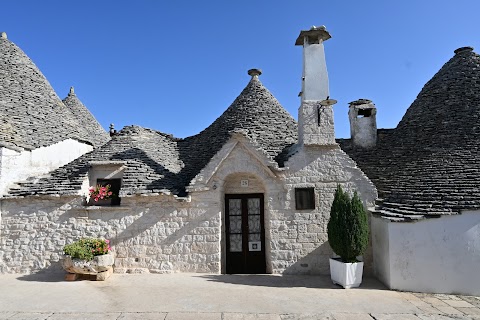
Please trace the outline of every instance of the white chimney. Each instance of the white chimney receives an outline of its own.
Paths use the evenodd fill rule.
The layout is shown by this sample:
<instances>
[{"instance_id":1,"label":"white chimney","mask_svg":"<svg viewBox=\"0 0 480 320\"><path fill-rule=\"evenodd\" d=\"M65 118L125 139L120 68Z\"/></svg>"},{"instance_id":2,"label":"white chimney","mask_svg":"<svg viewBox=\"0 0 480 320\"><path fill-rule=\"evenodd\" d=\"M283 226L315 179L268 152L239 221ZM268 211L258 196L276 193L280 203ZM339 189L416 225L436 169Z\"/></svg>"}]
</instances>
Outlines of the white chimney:
<instances>
[{"instance_id":1,"label":"white chimney","mask_svg":"<svg viewBox=\"0 0 480 320\"><path fill-rule=\"evenodd\" d=\"M327 70L323 42L331 38L325 27L313 27L309 30L301 32L294 45L303 45L303 69L301 99L301 105L299 109L299 143L306 146L311 145L332 145L336 144L334 131L333 112L332 106L337 102L333 99L329 99L329 87Z\"/></svg>"},{"instance_id":2,"label":"white chimney","mask_svg":"<svg viewBox=\"0 0 480 320\"><path fill-rule=\"evenodd\" d=\"M351 138L354 146L364 148L370 148L376 146L377 137L376 108L372 101L367 99L360 99L349 103L349 117L351 133Z\"/></svg>"}]
</instances>

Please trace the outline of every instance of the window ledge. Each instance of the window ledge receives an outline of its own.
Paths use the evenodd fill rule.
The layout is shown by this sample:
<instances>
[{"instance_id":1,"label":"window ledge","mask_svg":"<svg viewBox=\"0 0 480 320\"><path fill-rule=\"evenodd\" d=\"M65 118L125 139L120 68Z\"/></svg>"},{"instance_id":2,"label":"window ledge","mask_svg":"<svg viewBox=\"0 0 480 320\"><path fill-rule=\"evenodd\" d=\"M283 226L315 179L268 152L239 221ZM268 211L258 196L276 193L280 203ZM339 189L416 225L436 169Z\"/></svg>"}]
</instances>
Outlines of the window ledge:
<instances>
[{"instance_id":1,"label":"window ledge","mask_svg":"<svg viewBox=\"0 0 480 320\"><path fill-rule=\"evenodd\" d=\"M97 206L93 205L85 205L87 206L82 206L76 207L71 209L72 212L80 212L101 211L127 211L132 209L133 208L129 206L115 205L108 206L108 205Z\"/></svg>"}]
</instances>

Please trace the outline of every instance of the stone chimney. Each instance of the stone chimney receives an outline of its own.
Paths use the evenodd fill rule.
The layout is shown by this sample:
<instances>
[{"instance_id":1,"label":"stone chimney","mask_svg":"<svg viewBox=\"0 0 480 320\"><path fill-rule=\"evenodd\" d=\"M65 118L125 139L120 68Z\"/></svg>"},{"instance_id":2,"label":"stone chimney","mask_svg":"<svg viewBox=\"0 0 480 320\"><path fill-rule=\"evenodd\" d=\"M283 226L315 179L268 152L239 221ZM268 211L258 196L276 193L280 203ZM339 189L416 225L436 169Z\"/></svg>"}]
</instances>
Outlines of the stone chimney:
<instances>
[{"instance_id":1,"label":"stone chimney","mask_svg":"<svg viewBox=\"0 0 480 320\"><path fill-rule=\"evenodd\" d=\"M370 148L376 146L377 137L376 108L372 101L367 99L360 99L349 103L349 117L351 133L351 138L354 146L364 148Z\"/></svg>"},{"instance_id":2,"label":"stone chimney","mask_svg":"<svg viewBox=\"0 0 480 320\"><path fill-rule=\"evenodd\" d=\"M299 121L299 143L306 146L331 145L336 145L335 138L333 116L333 105L337 102L329 97L329 88L328 77L323 42L331 38L329 33L324 26L318 27L313 26L310 30L299 32L301 33L294 44L303 46L303 63L302 90L299 95L301 98L301 104L298 117Z\"/></svg>"}]
</instances>

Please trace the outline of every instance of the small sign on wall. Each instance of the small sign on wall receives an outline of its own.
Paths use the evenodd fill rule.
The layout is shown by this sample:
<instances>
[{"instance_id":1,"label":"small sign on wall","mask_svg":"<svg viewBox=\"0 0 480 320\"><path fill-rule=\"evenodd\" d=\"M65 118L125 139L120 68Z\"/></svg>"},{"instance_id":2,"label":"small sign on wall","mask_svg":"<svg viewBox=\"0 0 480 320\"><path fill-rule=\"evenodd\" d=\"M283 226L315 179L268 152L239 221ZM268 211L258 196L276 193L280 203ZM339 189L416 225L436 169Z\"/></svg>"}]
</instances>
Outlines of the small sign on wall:
<instances>
[{"instance_id":1,"label":"small sign on wall","mask_svg":"<svg viewBox=\"0 0 480 320\"><path fill-rule=\"evenodd\" d=\"M261 242L259 241L250 241L249 244L249 251L261 251Z\"/></svg>"},{"instance_id":2,"label":"small sign on wall","mask_svg":"<svg viewBox=\"0 0 480 320\"><path fill-rule=\"evenodd\" d=\"M241 180L241 187L248 187L249 185L249 180Z\"/></svg>"}]
</instances>

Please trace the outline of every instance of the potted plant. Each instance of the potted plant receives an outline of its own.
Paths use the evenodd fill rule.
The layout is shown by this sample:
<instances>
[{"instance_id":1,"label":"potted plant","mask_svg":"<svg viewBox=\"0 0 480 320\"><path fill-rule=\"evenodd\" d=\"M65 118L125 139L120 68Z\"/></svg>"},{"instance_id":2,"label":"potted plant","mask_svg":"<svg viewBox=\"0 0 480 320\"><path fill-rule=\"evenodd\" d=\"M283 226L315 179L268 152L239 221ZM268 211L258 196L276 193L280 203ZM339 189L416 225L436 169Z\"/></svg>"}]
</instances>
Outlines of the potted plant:
<instances>
[{"instance_id":1,"label":"potted plant","mask_svg":"<svg viewBox=\"0 0 480 320\"><path fill-rule=\"evenodd\" d=\"M97 275L100 273L106 272L111 273L113 269L114 259L109 242L110 240L93 238L82 238L80 240L64 246L63 250L65 255L62 264L64 269L71 274L84 274Z\"/></svg>"},{"instance_id":2,"label":"potted plant","mask_svg":"<svg viewBox=\"0 0 480 320\"><path fill-rule=\"evenodd\" d=\"M355 191L353 198L343 191L340 185L338 185L335 194L334 200L332 204L329 221L327 226L328 238L330 245L333 250L340 258L330 258L330 267L331 277L333 282L347 288L357 287L361 284L363 272L363 262L357 260L357 257L362 255L367 248L369 239L368 217L363 204Z\"/></svg>"},{"instance_id":3,"label":"potted plant","mask_svg":"<svg viewBox=\"0 0 480 320\"><path fill-rule=\"evenodd\" d=\"M111 190L111 185L109 184L105 185L105 186L98 184L94 187L93 186L89 188L89 193L87 201L89 204L96 205L110 205L111 203L111 198L113 197L113 193Z\"/></svg>"}]
</instances>

